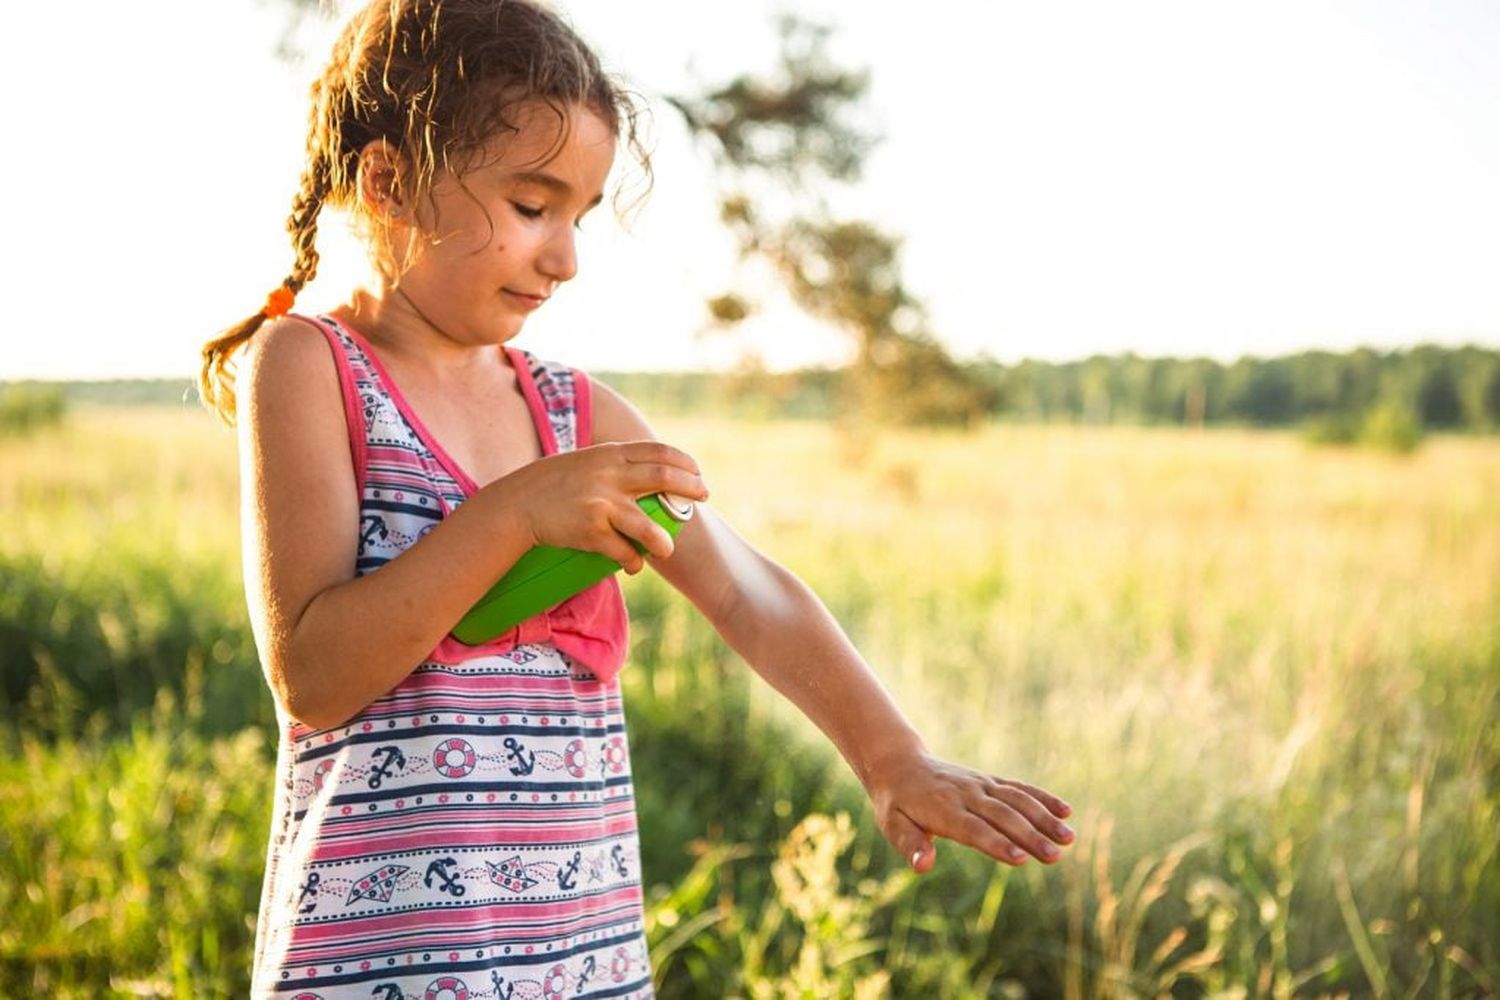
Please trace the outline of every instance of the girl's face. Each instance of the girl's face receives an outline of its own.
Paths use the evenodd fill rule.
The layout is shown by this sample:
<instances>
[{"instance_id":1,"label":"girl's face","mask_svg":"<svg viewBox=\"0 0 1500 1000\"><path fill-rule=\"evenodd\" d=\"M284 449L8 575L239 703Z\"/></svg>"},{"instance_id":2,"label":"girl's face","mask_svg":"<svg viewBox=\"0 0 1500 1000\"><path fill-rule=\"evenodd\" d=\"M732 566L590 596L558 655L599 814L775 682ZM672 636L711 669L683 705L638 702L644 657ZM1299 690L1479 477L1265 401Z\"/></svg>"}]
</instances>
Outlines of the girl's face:
<instances>
[{"instance_id":1,"label":"girl's face","mask_svg":"<svg viewBox=\"0 0 1500 1000\"><path fill-rule=\"evenodd\" d=\"M518 109L519 131L492 140L479 163L459 176L443 174L433 184L430 201L416 213L422 247L400 278L399 287L429 321L452 340L469 345L503 343L518 334L527 318L578 271L575 242L578 223L599 203L615 152L615 136L595 112L576 106L564 124L548 107L538 104Z\"/></svg>"}]
</instances>

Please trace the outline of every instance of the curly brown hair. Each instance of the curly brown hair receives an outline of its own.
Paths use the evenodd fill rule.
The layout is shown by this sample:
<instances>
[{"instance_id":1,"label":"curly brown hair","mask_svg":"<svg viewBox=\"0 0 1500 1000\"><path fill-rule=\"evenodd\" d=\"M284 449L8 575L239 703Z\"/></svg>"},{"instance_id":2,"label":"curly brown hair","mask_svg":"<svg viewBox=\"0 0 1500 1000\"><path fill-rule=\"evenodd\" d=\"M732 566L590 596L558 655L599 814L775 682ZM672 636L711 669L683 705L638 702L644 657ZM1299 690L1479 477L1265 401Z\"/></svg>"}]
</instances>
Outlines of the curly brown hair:
<instances>
[{"instance_id":1,"label":"curly brown hair","mask_svg":"<svg viewBox=\"0 0 1500 1000\"><path fill-rule=\"evenodd\" d=\"M393 194L412 203L426 199L440 172L462 173L475 162L490 139L517 131L516 114L521 105L542 102L565 126L574 107L594 111L616 136L622 136L649 179L650 165L637 126L638 109L632 94L602 71L597 56L557 13L537 0L370 0L345 26L320 77L312 84L306 163L287 224L295 253L294 265L281 287L294 295L314 278L319 259L316 243L318 216L326 204L361 215L357 182L361 153L370 142L386 141L404 165ZM198 387L204 403L231 424L234 416L233 357L269 317L264 307L204 345Z\"/></svg>"}]
</instances>

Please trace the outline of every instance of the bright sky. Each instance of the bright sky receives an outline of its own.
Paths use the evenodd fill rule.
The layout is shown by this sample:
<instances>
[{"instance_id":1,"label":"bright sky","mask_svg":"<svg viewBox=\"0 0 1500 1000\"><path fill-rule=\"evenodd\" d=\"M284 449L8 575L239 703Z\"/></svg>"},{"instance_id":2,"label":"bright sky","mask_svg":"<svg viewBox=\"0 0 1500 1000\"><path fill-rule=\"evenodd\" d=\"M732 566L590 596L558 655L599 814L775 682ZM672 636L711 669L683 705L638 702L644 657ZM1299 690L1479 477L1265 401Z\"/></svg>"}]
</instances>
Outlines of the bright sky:
<instances>
[{"instance_id":1,"label":"bright sky","mask_svg":"<svg viewBox=\"0 0 1500 1000\"><path fill-rule=\"evenodd\" d=\"M1423 342L1500 344L1500 5L1487 0L1258 0L1254 3L1140 2L841 4L826 0L797 7L835 22L838 57L873 71L869 113L886 136L850 206L904 237L907 282L927 304L936 331L957 354L1065 359L1102 351L1219 356ZM286 9L266 0L21 3L9 12L0 86L10 98L3 175L13 236L4 275L9 314L0 332L0 378L190 376L207 336L253 311L292 263L284 224L300 168L306 85L326 51L327 27L310 63L292 66L273 55ZM738 338L707 334L702 299L733 284L733 248L716 226L710 173L666 105L656 99L656 191L627 232L602 210L586 229L580 277L534 317L521 342L549 356L592 369L726 366L750 348L774 366L839 358L846 342L773 301ZM771 62L772 4L574 0L563 7L608 64L648 96L692 90L693 73L712 82ZM331 307L363 269L360 249L336 226L324 226L324 269L298 307Z\"/></svg>"}]
</instances>

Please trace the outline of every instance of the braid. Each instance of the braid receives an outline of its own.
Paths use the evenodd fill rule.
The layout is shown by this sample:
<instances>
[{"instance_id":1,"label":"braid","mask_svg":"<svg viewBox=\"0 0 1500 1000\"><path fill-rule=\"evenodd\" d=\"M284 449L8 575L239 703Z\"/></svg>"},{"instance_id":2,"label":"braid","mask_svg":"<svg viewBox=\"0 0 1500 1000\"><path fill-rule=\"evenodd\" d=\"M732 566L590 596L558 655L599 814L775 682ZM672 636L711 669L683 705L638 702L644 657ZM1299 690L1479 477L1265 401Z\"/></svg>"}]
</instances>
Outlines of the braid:
<instances>
[{"instance_id":1,"label":"braid","mask_svg":"<svg viewBox=\"0 0 1500 1000\"><path fill-rule=\"evenodd\" d=\"M389 144L401 161L393 180L404 200L415 206L426 200L440 172L463 173L494 137L516 131L514 111L526 102L540 101L559 115L560 124L574 105L585 105L616 133L623 133L649 176L649 159L640 145L634 101L602 72L596 55L549 6L548 0L365 0L335 41L329 62L311 86L305 166L286 226L295 252L292 270L256 313L220 333L203 348L198 390L203 402L230 424L234 419L234 355L269 318L286 314L298 293L313 280L320 262L316 244L319 216L325 204L350 211L372 249L372 259L394 283L393 230L387 214L368 210L358 192L362 151L375 141ZM408 227L406 261L416 253L417 227Z\"/></svg>"},{"instance_id":2,"label":"braid","mask_svg":"<svg viewBox=\"0 0 1500 1000\"><path fill-rule=\"evenodd\" d=\"M331 188L326 158L315 155L304 172L287 224L295 252L295 260L291 272L260 310L207 344L202 351L203 362L198 385L200 398L226 422L233 424L235 405L232 363L233 356L254 334L269 317L287 311L274 305L286 306L315 276L320 257L316 248L317 220Z\"/></svg>"},{"instance_id":3,"label":"braid","mask_svg":"<svg viewBox=\"0 0 1500 1000\"><path fill-rule=\"evenodd\" d=\"M294 265L284 285L295 294L315 277L320 257L316 247L317 225L318 217L331 189L326 163L319 156L310 164L302 179L302 185L293 201L292 211L286 223L296 254Z\"/></svg>"}]
</instances>

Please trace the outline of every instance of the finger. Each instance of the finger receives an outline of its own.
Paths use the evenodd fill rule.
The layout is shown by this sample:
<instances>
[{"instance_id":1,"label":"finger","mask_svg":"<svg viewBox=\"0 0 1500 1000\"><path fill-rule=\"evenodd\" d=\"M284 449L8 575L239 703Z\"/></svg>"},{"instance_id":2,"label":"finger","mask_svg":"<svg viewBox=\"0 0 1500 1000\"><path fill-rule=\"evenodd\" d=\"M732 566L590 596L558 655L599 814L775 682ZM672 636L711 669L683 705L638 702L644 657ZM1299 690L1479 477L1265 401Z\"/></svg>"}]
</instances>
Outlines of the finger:
<instances>
[{"instance_id":1,"label":"finger","mask_svg":"<svg viewBox=\"0 0 1500 1000\"><path fill-rule=\"evenodd\" d=\"M887 828L883 831L888 839L907 863L920 874L931 870L935 862L935 846L931 838L916 824L897 809L887 824Z\"/></svg>"},{"instance_id":2,"label":"finger","mask_svg":"<svg viewBox=\"0 0 1500 1000\"><path fill-rule=\"evenodd\" d=\"M1023 865L1029 855L1015 841L994 826L987 818L967 809L958 819L953 838L983 852L998 861L1015 866Z\"/></svg>"},{"instance_id":3,"label":"finger","mask_svg":"<svg viewBox=\"0 0 1500 1000\"><path fill-rule=\"evenodd\" d=\"M1008 839L1010 843L1045 863L1055 862L1061 855L1059 847L1033 826L1027 817L1007 803L985 796L967 807L969 812L979 817L994 830Z\"/></svg>"},{"instance_id":4,"label":"finger","mask_svg":"<svg viewBox=\"0 0 1500 1000\"><path fill-rule=\"evenodd\" d=\"M646 553L660 559L668 559L674 550L674 542L671 535L642 511L638 506L632 505L620 508L611 518L611 524L617 536L626 542L624 547L630 551L622 558L606 552L632 575L644 566L643 556L631 542L636 542L646 549Z\"/></svg>"},{"instance_id":5,"label":"finger","mask_svg":"<svg viewBox=\"0 0 1500 1000\"><path fill-rule=\"evenodd\" d=\"M660 493L670 493L700 501L708 499L708 490L701 476L676 466L664 463L636 463L627 466L627 474L623 477L622 488L638 496Z\"/></svg>"},{"instance_id":6,"label":"finger","mask_svg":"<svg viewBox=\"0 0 1500 1000\"><path fill-rule=\"evenodd\" d=\"M663 442L651 440L623 443L621 447L621 454L627 462L671 465L687 470L696 475L701 471L695 460L687 453Z\"/></svg>"},{"instance_id":7,"label":"finger","mask_svg":"<svg viewBox=\"0 0 1500 1000\"><path fill-rule=\"evenodd\" d=\"M988 782L984 788L987 796L1005 803L1019 812L1034 828L1060 844L1071 843L1075 836L1074 831L1068 826L1033 793L1041 791L1018 783Z\"/></svg>"},{"instance_id":8,"label":"finger","mask_svg":"<svg viewBox=\"0 0 1500 1000\"><path fill-rule=\"evenodd\" d=\"M1020 789L1042 804L1054 815L1060 818L1064 818L1072 814L1072 808L1068 803L1049 792L1036 786L1016 780L1003 778L996 776L991 776L992 780L999 785L1012 787Z\"/></svg>"}]
</instances>

